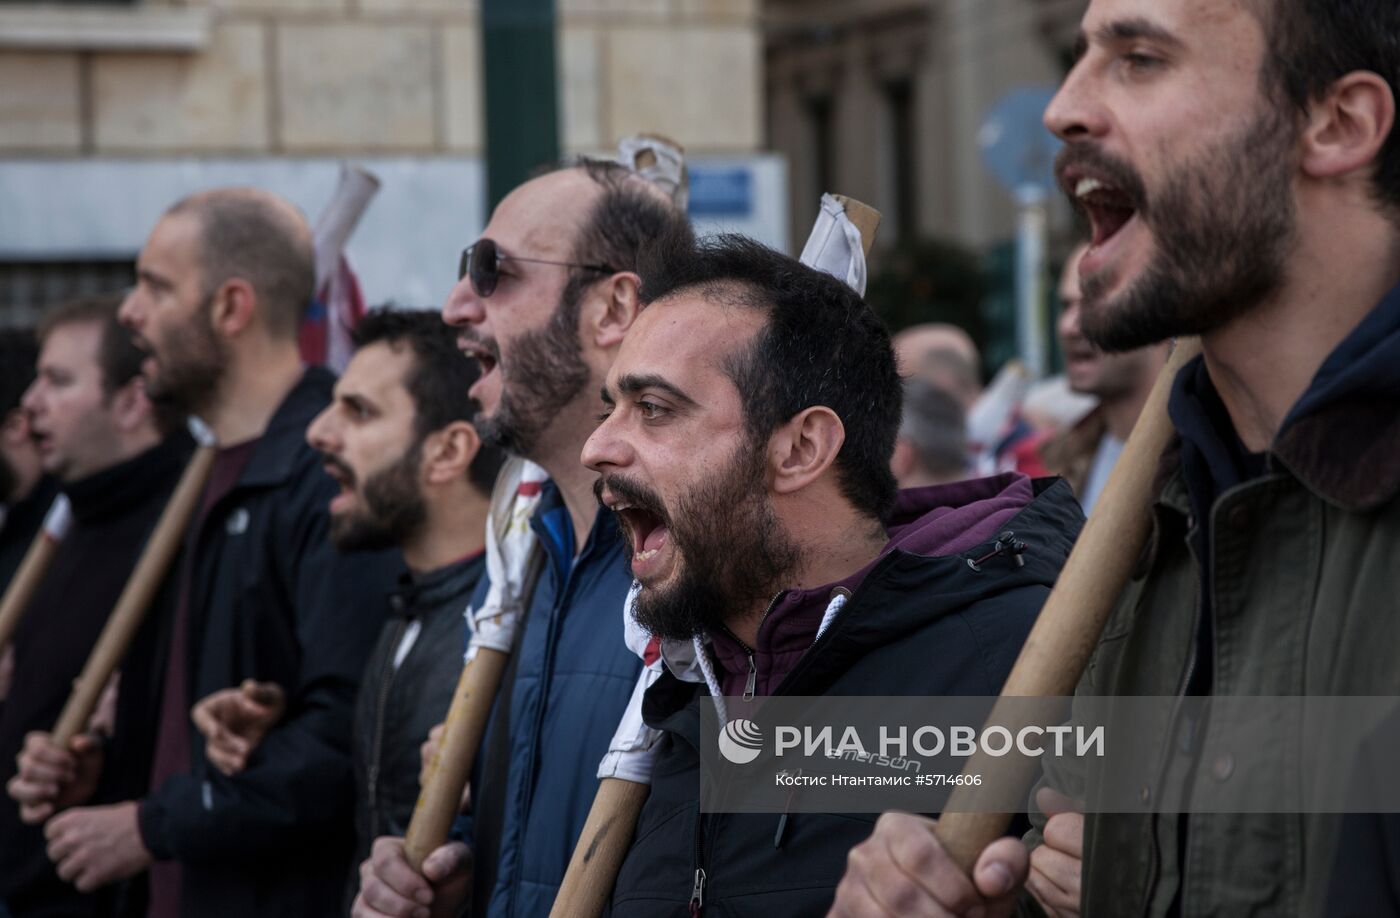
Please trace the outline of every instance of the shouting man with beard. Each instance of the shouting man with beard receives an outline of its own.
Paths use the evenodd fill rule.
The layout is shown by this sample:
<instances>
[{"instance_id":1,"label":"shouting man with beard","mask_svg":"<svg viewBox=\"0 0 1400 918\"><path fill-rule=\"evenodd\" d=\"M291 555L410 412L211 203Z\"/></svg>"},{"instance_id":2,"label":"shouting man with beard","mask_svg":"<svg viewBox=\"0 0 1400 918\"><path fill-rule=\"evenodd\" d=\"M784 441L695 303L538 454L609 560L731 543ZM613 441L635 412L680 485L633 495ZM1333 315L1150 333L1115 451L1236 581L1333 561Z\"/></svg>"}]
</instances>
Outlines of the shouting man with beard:
<instances>
[{"instance_id":1,"label":"shouting man with beard","mask_svg":"<svg viewBox=\"0 0 1400 918\"><path fill-rule=\"evenodd\" d=\"M591 490L596 476L579 462L581 448L596 423L598 390L641 307L636 263L642 246L665 233L690 234L685 214L654 185L616 164L584 160L533 179L510 193L496 209L481 238L462 255L458 282L443 309L443 319L460 330L462 347L480 360L484 372L470 393L483 407L476 424L482 438L544 467L548 481L522 483L521 495L539 498L528 523L541 548L542 564L526 574L524 616L471 779L472 812L458 827L467 842L452 842L430 854L423 864L427 881L407 864L401 838L381 838L367 864L355 916L410 915L429 905L434 915L455 915L468 894L476 916L547 915L598 787L593 764L602 759L640 671L639 661L627 647L617 621L631 582L613 516L599 512ZM479 608L491 587L484 577L472 605Z\"/></svg>"},{"instance_id":2,"label":"shouting man with beard","mask_svg":"<svg viewBox=\"0 0 1400 918\"><path fill-rule=\"evenodd\" d=\"M352 332L356 350L335 388L335 399L307 428L307 441L324 455L326 469L342 486L331 505L330 538L340 552L398 548L408 569L389 601L389 614L360 684L354 726L356 866L368 856L374 837L405 833L419 793L419 751L431 728L445 717L460 671L462 613L485 569L484 542L492 486L501 464L501 450L482 443L470 422L478 407L467 393L480 374L476 363L458 350L455 333L434 313L386 308L365 315ZM281 686L249 682L240 688L223 690L198 703L192 718L208 742L210 761L229 775L243 769L265 731L280 715ZM358 874L351 875L347 905L359 891Z\"/></svg>"},{"instance_id":3,"label":"shouting man with beard","mask_svg":"<svg viewBox=\"0 0 1400 918\"><path fill-rule=\"evenodd\" d=\"M350 851L352 780L349 740L354 690L380 625L379 617L355 612L392 589L399 563L389 554L341 555L328 541L329 505L339 490L304 437L307 424L330 400L333 375L300 363L296 333L313 291L312 240L304 219L287 201L254 189L219 189L186 197L163 214L137 258L137 284L120 309L148 353L143 366L147 392L156 401L173 401L208 424L220 448L173 574L173 605L165 662L141 673L161 686L159 709L129 713L155 730L149 793L141 800L70 810L48 823L49 852L63 875L77 875L82 888L94 888L150 868L150 916L334 915L339 911ZM230 777L211 767L189 725L193 701L249 678L286 685L288 716L270 731L243 771ZM290 852L297 853L297 871L286 869Z\"/></svg>"},{"instance_id":4,"label":"shouting man with beard","mask_svg":"<svg viewBox=\"0 0 1400 918\"><path fill-rule=\"evenodd\" d=\"M1396 129L1396 94L1400 87L1400 6L1392 0L1093 0L1085 15L1077 62L1045 118L1066 144L1057 168L1061 185L1093 223L1092 245L1080 264L1083 331L1099 347L1128 351L1177 335L1200 335L1204 353L1177 376L1168 405L1178 440L1161 461L1149 546L1077 691L1085 695L1335 696L1400 694L1394 649L1400 642L1395 571L1400 568L1400 215L1400 133ZM925 823L911 817L889 817L853 860L839 897L841 915L1007 914L1031 864L1031 888L1058 915L1315 915L1338 905L1346 915L1389 913L1385 900L1344 902L1329 894L1328 877L1343 824L1338 814L1094 813L1101 773L1048 775L1055 788L1089 803L1086 814L1058 813L1030 837L1034 856L1017 840L1000 840L982 852L971 881L955 870ZM1236 738L1185 724L1178 713L1156 736L1159 785L1141 790L1147 803L1188 786L1193 760L1220 786L1257 784L1269 775L1237 766ZM1271 724L1289 762L1300 754L1302 704Z\"/></svg>"},{"instance_id":5,"label":"shouting man with beard","mask_svg":"<svg viewBox=\"0 0 1400 918\"><path fill-rule=\"evenodd\" d=\"M658 638L692 643L706 660L704 683L683 682L668 668L648 690L644 707L647 725L663 732L648 799L612 895L613 916L724 914L813 915L829 907L848 852L869 835L874 818L700 814L700 706L714 704L722 719L747 718L763 697L779 695L997 695L1068 552L1082 517L1067 484L1056 479L1035 483L1017 474L898 492L889 466L901 415L902 389L889 336L858 294L842 282L743 237L720 237L696 247L684 238L660 244L642 266L644 310L629 332L603 389L604 419L585 445L583 460L600 474L597 495L620 519L638 589L632 609L638 625ZM1008 530L1026 549L1017 559L1001 548Z\"/></svg>"}]
</instances>

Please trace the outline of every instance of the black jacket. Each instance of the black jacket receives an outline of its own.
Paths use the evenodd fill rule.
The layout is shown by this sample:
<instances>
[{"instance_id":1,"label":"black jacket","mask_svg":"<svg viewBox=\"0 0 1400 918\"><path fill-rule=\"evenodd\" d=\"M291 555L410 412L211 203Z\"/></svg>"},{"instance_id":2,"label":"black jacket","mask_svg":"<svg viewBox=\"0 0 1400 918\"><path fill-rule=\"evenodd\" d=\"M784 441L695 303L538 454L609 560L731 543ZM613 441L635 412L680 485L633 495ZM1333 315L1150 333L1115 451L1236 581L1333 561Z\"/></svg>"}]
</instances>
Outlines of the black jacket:
<instances>
[{"instance_id":1,"label":"black jacket","mask_svg":"<svg viewBox=\"0 0 1400 918\"><path fill-rule=\"evenodd\" d=\"M1036 497L1005 526L1027 545L1022 568L1005 556L993 557L974 572L965 561L991 553L991 541L956 556L927 557L898 550L886 554L855 590L847 605L776 689L774 695L997 695L1082 525L1082 514L1066 482L1055 479L1036 482ZM877 815L793 814L787 818L780 847L774 845L778 816L738 814L699 814L700 706L713 704L704 686L680 681L667 670L645 695L644 719L664 733L649 795L612 897L613 918L693 916L690 905L698 869L706 874L701 908L705 916L821 916L830 908L850 850L869 836Z\"/></svg>"},{"instance_id":2,"label":"black jacket","mask_svg":"<svg viewBox=\"0 0 1400 918\"><path fill-rule=\"evenodd\" d=\"M183 433L154 448L66 487L74 519L15 633L16 665L11 697L0 715L0 787L13 776L26 732L52 730L78 676L124 586L190 452L191 442ZM0 799L0 899L8 902L15 916L100 914L98 897L80 895L70 885L59 880L46 854L42 827L21 824L16 802L6 796ZM104 760L103 781L92 804L116 802L144 790L144 772L149 762L114 755L111 746ZM123 664L124 672L134 657L148 653L153 629L143 629ZM140 679L121 691L139 694Z\"/></svg>"},{"instance_id":3,"label":"black jacket","mask_svg":"<svg viewBox=\"0 0 1400 918\"><path fill-rule=\"evenodd\" d=\"M328 403L335 377L323 368L311 368L279 407L234 488L209 511L200 530L187 533L186 550L194 549L187 660L190 703L248 678L279 683L287 691L287 714L254 751L244 771L230 778L209 766L199 732L191 730L191 773L169 778L142 802L139 823L144 842L158 859L177 859L183 868L182 914L195 918L338 915L352 846L353 784L349 741L354 692L382 619L379 613L401 563L388 553L340 555L328 540L328 503L339 490L304 437L309 422Z\"/></svg>"},{"instance_id":4,"label":"black jacket","mask_svg":"<svg viewBox=\"0 0 1400 918\"><path fill-rule=\"evenodd\" d=\"M481 553L424 575L402 575L400 589L389 597L389 621L385 623L363 674L354 719L354 766L356 785L355 824L356 847L346 902L352 902L359 889L358 864L368 857L374 838L385 835L404 836L419 794L420 748L432 727L444 720L463 667L464 641L464 613L485 567L485 554ZM417 631L410 648L397 668L394 660L410 629Z\"/></svg>"},{"instance_id":5,"label":"black jacket","mask_svg":"<svg viewBox=\"0 0 1400 918\"><path fill-rule=\"evenodd\" d=\"M4 591L30 547L58 490L57 483L51 477L43 476L25 497L7 506L3 521L0 525L0 594Z\"/></svg>"}]
</instances>

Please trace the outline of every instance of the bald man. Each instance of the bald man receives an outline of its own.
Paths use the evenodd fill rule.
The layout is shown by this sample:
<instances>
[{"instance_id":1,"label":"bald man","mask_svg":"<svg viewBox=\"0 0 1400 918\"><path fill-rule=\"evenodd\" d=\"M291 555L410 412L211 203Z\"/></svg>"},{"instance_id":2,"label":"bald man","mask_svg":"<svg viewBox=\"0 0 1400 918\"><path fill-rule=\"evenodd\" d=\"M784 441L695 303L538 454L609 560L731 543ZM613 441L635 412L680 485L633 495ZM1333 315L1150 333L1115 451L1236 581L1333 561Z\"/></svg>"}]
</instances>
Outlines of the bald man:
<instances>
[{"instance_id":1,"label":"bald man","mask_svg":"<svg viewBox=\"0 0 1400 918\"><path fill-rule=\"evenodd\" d=\"M149 792L143 800L102 807L73 807L47 821L48 850L61 876L86 891L150 871L150 916L161 918L181 916L311 916L337 913L350 853L353 786L349 741L354 689L383 618L355 611L385 604L399 566L388 554L338 555L328 539L329 505L340 491L303 435L309 423L329 402L334 379L324 368L304 368L298 356L297 331L313 290L312 238L302 215L283 199L252 189L221 189L191 196L172 206L156 224L137 261L137 283L119 313L147 354L142 370L147 393L203 419L215 433L220 449L169 591L173 604L167 658L139 677L162 680L161 708L130 717L153 731ZM194 700L247 679L275 682L286 690L288 715L268 734L239 775L225 776L204 759L204 743L192 743L189 713ZM49 744L28 766L49 766L58 778L91 769L92 764ZM285 869L290 853L297 854L297 870Z\"/></svg>"},{"instance_id":2,"label":"bald man","mask_svg":"<svg viewBox=\"0 0 1400 918\"><path fill-rule=\"evenodd\" d=\"M982 392L980 354L971 337L960 327L945 323L927 323L909 327L895 334L892 340L900 375L906 378L918 377L951 394L962 404L964 410L970 410Z\"/></svg>"}]
</instances>

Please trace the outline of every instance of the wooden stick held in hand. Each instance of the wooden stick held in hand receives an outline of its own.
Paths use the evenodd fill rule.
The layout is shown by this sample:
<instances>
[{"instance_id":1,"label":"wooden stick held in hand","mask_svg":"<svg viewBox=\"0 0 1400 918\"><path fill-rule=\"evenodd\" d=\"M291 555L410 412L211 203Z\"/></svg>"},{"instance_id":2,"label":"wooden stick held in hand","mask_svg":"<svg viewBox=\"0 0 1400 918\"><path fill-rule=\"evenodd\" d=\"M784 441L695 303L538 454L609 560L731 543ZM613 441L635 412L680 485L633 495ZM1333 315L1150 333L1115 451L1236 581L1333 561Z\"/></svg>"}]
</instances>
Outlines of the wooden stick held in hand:
<instances>
[{"instance_id":1,"label":"wooden stick held in hand","mask_svg":"<svg viewBox=\"0 0 1400 918\"><path fill-rule=\"evenodd\" d=\"M617 778L606 778L601 781L578 843L574 850L564 879L550 914L551 918L583 918L600 915L605 907L630 844L642 809L650 790L648 785Z\"/></svg>"},{"instance_id":2,"label":"wooden stick held in hand","mask_svg":"<svg viewBox=\"0 0 1400 918\"><path fill-rule=\"evenodd\" d=\"M83 732L111 675L117 668L143 620L182 542L186 528L202 496L217 451L211 436L204 429L195 436L200 443L166 505L92 651L53 731L55 743L65 748L73 737Z\"/></svg>"},{"instance_id":3,"label":"wooden stick held in hand","mask_svg":"<svg viewBox=\"0 0 1400 918\"><path fill-rule=\"evenodd\" d=\"M1002 698L1033 696L1051 697L1072 695L1102 631L1135 565L1149 535L1153 481L1162 455L1174 432L1167 413L1167 400L1177 372L1200 351L1199 341L1192 338L1178 341L1165 368L1161 372L1102 493L1018 657L1001 694ZM978 786L956 786L936 824L936 834L955 861L969 873L983 849L1005 832L1011 814L975 812ZM1038 761L1025 756L991 757L980 749L966 763L963 775L982 774L984 786L1002 791L1008 786L1031 787L1040 769ZM1020 719L1011 707L998 703L988 720L1016 732Z\"/></svg>"},{"instance_id":4,"label":"wooden stick held in hand","mask_svg":"<svg viewBox=\"0 0 1400 918\"><path fill-rule=\"evenodd\" d=\"M421 873L423 860L434 850L446 842L488 721L492 705L509 659L508 653L487 648L478 648L475 656L464 666L448 712L442 740L428 768L429 775L420 792L405 838L405 854L413 868Z\"/></svg>"},{"instance_id":5,"label":"wooden stick held in hand","mask_svg":"<svg viewBox=\"0 0 1400 918\"><path fill-rule=\"evenodd\" d=\"M40 528L0 600L0 652L9 643L25 611L51 565L69 524L70 514L67 497L61 494L56 496Z\"/></svg>"}]
</instances>

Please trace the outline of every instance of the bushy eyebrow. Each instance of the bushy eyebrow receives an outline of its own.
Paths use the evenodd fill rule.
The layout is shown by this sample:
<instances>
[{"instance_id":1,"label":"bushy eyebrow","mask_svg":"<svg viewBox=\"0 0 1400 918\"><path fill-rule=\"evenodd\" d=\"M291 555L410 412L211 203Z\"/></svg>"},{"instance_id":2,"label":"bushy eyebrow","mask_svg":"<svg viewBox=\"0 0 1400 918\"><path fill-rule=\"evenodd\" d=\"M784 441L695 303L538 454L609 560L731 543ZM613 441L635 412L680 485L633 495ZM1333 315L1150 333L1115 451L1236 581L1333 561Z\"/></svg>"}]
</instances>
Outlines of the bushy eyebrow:
<instances>
[{"instance_id":1,"label":"bushy eyebrow","mask_svg":"<svg viewBox=\"0 0 1400 918\"><path fill-rule=\"evenodd\" d=\"M1143 17L1134 17L1105 23L1094 30L1094 37L1097 42L1103 44L1112 44L1144 39L1172 48L1180 48L1183 44L1179 38L1162 26ZM1076 63L1087 53L1090 43L1088 36L1082 30L1077 36L1073 51L1073 58Z\"/></svg>"},{"instance_id":2,"label":"bushy eyebrow","mask_svg":"<svg viewBox=\"0 0 1400 918\"><path fill-rule=\"evenodd\" d=\"M338 393L337 398L341 403L355 410L373 412L377 410L374 404L369 401L360 394L356 392L348 392L346 393Z\"/></svg>"},{"instance_id":3,"label":"bushy eyebrow","mask_svg":"<svg viewBox=\"0 0 1400 918\"><path fill-rule=\"evenodd\" d=\"M172 280L147 268L138 267L137 272L137 278L152 286L171 290L174 286Z\"/></svg>"},{"instance_id":4,"label":"bushy eyebrow","mask_svg":"<svg viewBox=\"0 0 1400 918\"><path fill-rule=\"evenodd\" d=\"M658 374L625 374L618 381L618 388L624 394L633 394L648 389L661 391L687 406L694 407L698 404L681 389Z\"/></svg>"},{"instance_id":5,"label":"bushy eyebrow","mask_svg":"<svg viewBox=\"0 0 1400 918\"><path fill-rule=\"evenodd\" d=\"M605 383L600 390L600 397L602 402L607 406L611 407L615 405L615 401L607 385Z\"/></svg>"}]
</instances>

